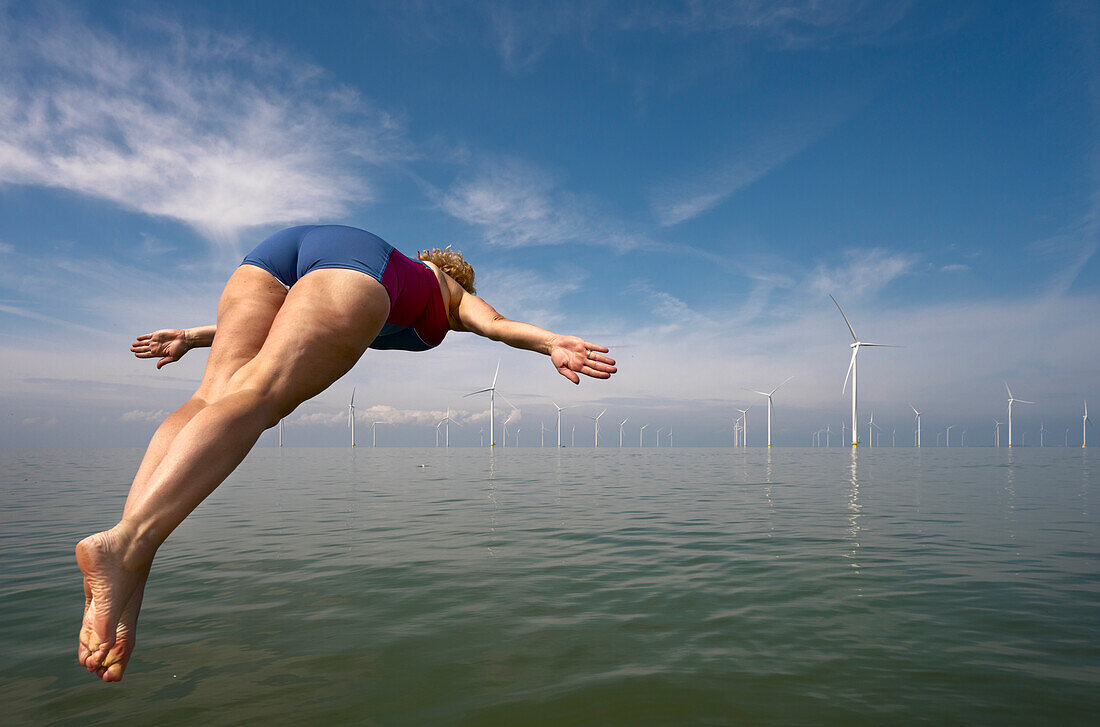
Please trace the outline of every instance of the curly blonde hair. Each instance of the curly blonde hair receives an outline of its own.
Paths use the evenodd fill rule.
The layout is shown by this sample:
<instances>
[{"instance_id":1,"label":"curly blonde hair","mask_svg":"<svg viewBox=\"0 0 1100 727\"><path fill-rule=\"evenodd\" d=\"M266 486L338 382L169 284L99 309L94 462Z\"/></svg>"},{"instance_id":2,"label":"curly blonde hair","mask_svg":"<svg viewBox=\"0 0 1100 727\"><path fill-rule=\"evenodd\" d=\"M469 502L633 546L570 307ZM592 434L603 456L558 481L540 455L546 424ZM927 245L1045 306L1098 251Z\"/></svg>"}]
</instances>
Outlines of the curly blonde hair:
<instances>
[{"instance_id":1,"label":"curly blonde hair","mask_svg":"<svg viewBox=\"0 0 1100 727\"><path fill-rule=\"evenodd\" d=\"M456 281L468 292L476 295L476 290L474 286L475 273L471 264L463 259L462 253L451 249L451 244L443 249L437 247L424 250L418 252L418 260L431 262Z\"/></svg>"}]
</instances>

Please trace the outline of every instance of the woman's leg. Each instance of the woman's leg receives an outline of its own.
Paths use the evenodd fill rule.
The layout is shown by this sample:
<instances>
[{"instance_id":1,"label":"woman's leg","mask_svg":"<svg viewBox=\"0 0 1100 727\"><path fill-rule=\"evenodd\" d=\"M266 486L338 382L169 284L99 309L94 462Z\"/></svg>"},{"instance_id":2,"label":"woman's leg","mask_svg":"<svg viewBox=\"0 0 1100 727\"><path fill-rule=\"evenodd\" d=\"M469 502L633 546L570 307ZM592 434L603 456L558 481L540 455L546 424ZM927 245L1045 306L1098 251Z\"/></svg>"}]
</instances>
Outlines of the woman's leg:
<instances>
[{"instance_id":1,"label":"woman's leg","mask_svg":"<svg viewBox=\"0 0 1100 727\"><path fill-rule=\"evenodd\" d=\"M222 394L202 408L181 428L145 485L128 499L123 519L113 528L85 539L77 546L77 557L86 578L89 603L81 636L81 663L108 681L119 680L133 647L132 633L145 578L157 548L179 523L239 464L264 429L272 427L301 403L324 390L353 366L382 327L389 310L389 297L380 283L362 273L341 269L322 269L302 277L286 297L259 352L230 377Z\"/></svg>"},{"instance_id":2,"label":"woman's leg","mask_svg":"<svg viewBox=\"0 0 1100 727\"><path fill-rule=\"evenodd\" d=\"M273 321L287 294L286 288L271 273L252 265L241 265L227 283L219 301L217 313L218 333L208 358L202 382L195 394L164 421L153 436L133 481L130 493L131 497L144 491L145 485L167 451L176 435L210 399L218 397L233 374L257 354L265 341Z\"/></svg>"},{"instance_id":3,"label":"woman's leg","mask_svg":"<svg viewBox=\"0 0 1100 727\"><path fill-rule=\"evenodd\" d=\"M203 380L195 394L164 421L152 437L132 484L128 500L139 497L179 431L212 399L220 395L231 376L258 353L267 337L271 325L287 294L286 288L268 272L252 265L242 265L230 276L218 303L217 322L222 335L216 337L205 368ZM129 653L135 637L136 617L145 578L143 573L137 593L127 608L133 611L134 619L122 618L116 640L118 653ZM85 628L79 641L78 660L85 665L90 654L86 644L99 642L91 631L92 618L90 613L92 598L88 581L85 577Z\"/></svg>"}]
</instances>

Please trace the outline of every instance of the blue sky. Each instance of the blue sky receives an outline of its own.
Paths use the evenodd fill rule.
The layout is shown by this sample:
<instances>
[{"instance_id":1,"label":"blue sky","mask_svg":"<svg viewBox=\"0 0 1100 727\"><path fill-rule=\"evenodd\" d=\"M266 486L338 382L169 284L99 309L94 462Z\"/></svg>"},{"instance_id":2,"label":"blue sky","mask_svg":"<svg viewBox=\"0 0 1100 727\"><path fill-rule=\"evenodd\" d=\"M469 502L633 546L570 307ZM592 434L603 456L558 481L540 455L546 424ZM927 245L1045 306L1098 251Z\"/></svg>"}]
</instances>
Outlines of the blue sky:
<instances>
[{"instance_id":1,"label":"blue sky","mask_svg":"<svg viewBox=\"0 0 1100 727\"><path fill-rule=\"evenodd\" d=\"M520 408L521 442L531 445L560 402L580 441L591 441L591 415L604 407L636 443L638 425L675 426L677 444L728 444L733 407L752 403L750 445L763 441L762 398L746 392L796 377L776 395L775 442L805 446L816 427L839 429L849 407L841 388L849 355L847 331L827 295L836 295L861 337L906 348L866 350L860 357L861 409L909 442L912 401L924 412L925 434L955 423L974 444L988 443L1004 409L1003 378L1036 406L1017 410L1016 428L1035 440L1039 425L1079 443L1081 398L1100 400L1100 270L1095 255L1100 236L1100 11L1094 3L912 2L466 3L28 3L0 4L0 311L0 440L5 446L138 445L193 389L201 375L205 350L159 371L127 351L132 336L151 329L212 323L219 290L245 251L281 226L321 221L362 226L406 251L451 242L475 264L481 293L504 314L607 344L621 364L615 379L572 386L539 357L459 334L431 354L369 353L347 377L287 419L288 438L299 444L341 444L352 385L361 422L387 420L389 444L432 444L434 423L450 405L469 426L452 431L452 442L475 443L485 412L462 393L485 386L502 357L501 390Z\"/></svg>"}]
</instances>

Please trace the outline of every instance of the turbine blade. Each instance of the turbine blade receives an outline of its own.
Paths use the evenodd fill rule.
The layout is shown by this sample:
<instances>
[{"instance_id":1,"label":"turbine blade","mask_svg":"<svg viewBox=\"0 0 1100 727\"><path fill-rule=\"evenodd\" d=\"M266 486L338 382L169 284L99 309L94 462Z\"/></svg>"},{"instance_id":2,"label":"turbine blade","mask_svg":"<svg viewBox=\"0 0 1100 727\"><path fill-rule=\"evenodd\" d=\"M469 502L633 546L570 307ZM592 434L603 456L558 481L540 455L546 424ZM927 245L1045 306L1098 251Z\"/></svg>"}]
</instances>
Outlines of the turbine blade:
<instances>
[{"instance_id":1,"label":"turbine blade","mask_svg":"<svg viewBox=\"0 0 1100 727\"><path fill-rule=\"evenodd\" d=\"M1015 400L1015 403L1034 404L1036 403L1032 401L1020 400Z\"/></svg>"},{"instance_id":2,"label":"turbine blade","mask_svg":"<svg viewBox=\"0 0 1100 727\"><path fill-rule=\"evenodd\" d=\"M861 346L887 347L901 348L906 346L903 345L887 344L869 343L861 343Z\"/></svg>"},{"instance_id":3,"label":"turbine blade","mask_svg":"<svg viewBox=\"0 0 1100 727\"><path fill-rule=\"evenodd\" d=\"M1007 383L1007 381L1004 381L1004 383L1010 399L1013 397L1012 393Z\"/></svg>"},{"instance_id":4,"label":"turbine blade","mask_svg":"<svg viewBox=\"0 0 1100 727\"><path fill-rule=\"evenodd\" d=\"M463 398L482 393L490 392L493 389L490 387L473 392L463 395Z\"/></svg>"},{"instance_id":5,"label":"turbine blade","mask_svg":"<svg viewBox=\"0 0 1100 727\"><path fill-rule=\"evenodd\" d=\"M491 387L488 388L495 388L499 374L500 369L501 361L502 360L498 359L498 363L496 369Z\"/></svg>"},{"instance_id":6,"label":"turbine blade","mask_svg":"<svg viewBox=\"0 0 1100 727\"><path fill-rule=\"evenodd\" d=\"M844 384L842 388L842 392L843 394L846 390L847 383L851 375L859 348L855 347L853 350L853 354L850 361L850 365L845 378Z\"/></svg>"},{"instance_id":7,"label":"turbine blade","mask_svg":"<svg viewBox=\"0 0 1100 727\"><path fill-rule=\"evenodd\" d=\"M353 391L351 396L350 405L354 405L354 398L356 389L357 388L353 387Z\"/></svg>"},{"instance_id":8,"label":"turbine blade","mask_svg":"<svg viewBox=\"0 0 1100 727\"><path fill-rule=\"evenodd\" d=\"M858 338L854 332L854 330L851 325L843 311L834 297L830 294L829 296L832 300L838 309L844 319L847 326L848 327L854 342L858 342Z\"/></svg>"},{"instance_id":9,"label":"turbine blade","mask_svg":"<svg viewBox=\"0 0 1100 727\"><path fill-rule=\"evenodd\" d=\"M771 394L767 395L770 396L775 393L778 389L779 388L784 385L792 379L794 378L793 374L792 376L790 376L786 379L780 384L772 390Z\"/></svg>"}]
</instances>

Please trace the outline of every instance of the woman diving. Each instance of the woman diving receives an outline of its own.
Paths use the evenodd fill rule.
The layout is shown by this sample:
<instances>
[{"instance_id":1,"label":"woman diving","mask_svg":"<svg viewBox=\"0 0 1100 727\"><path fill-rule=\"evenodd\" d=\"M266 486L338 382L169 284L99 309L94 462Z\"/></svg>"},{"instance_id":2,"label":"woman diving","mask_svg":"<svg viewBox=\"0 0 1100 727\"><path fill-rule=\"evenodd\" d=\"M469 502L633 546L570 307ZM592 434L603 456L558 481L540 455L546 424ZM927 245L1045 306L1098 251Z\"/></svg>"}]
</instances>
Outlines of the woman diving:
<instances>
[{"instance_id":1,"label":"woman diving","mask_svg":"<svg viewBox=\"0 0 1100 727\"><path fill-rule=\"evenodd\" d=\"M263 432L347 373L368 348L422 351L439 345L448 331L464 331L548 355L558 372L576 384L580 374L605 380L617 371L607 348L505 318L475 294L473 269L456 251L433 249L413 261L373 234L347 226L298 226L276 233L257 246L230 277L219 300L216 325L186 330L167 329L139 336L130 349L140 358L159 358L157 368L178 359L193 347L212 346L201 382L193 396L163 422L153 436L131 486L121 520L113 527L85 538L76 547L76 560L83 574L86 601L78 648L78 661L105 681L120 681L134 647L138 615L147 577L156 552L168 536L241 462Z\"/></svg>"}]
</instances>

